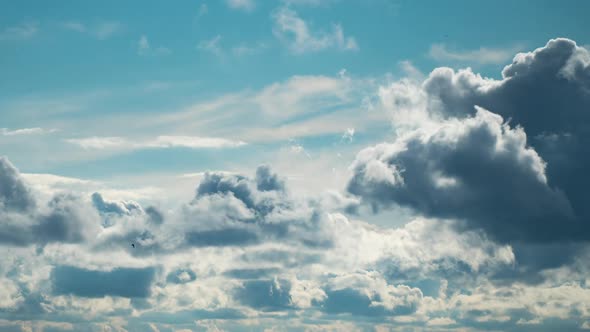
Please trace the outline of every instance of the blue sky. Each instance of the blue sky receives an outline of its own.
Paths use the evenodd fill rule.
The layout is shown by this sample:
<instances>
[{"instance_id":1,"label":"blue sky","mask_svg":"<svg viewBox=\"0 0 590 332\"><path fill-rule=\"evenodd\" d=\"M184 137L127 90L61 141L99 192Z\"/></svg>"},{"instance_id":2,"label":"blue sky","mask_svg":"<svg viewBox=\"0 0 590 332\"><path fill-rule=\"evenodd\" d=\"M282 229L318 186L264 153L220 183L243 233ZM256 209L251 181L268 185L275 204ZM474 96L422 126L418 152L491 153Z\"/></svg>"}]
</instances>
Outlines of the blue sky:
<instances>
[{"instance_id":1,"label":"blue sky","mask_svg":"<svg viewBox=\"0 0 590 332\"><path fill-rule=\"evenodd\" d=\"M408 330L590 330L590 271L585 263L590 255L590 209L586 207L590 137L590 59L586 1L221 0L217 1L107 1L95 2L65 1L22 1L0 4L0 271L0 331L89 331L350 330L373 331Z\"/></svg>"},{"instance_id":2,"label":"blue sky","mask_svg":"<svg viewBox=\"0 0 590 332\"><path fill-rule=\"evenodd\" d=\"M471 66L484 75L499 78L499 72L515 52L538 46L555 36L569 37L581 44L588 43L583 24L586 2L580 2L575 6L563 6L554 2L480 3L453 1L443 3L374 0L370 1L304 1L291 4L271 1L229 5L223 2L176 2L174 6L155 2L141 3L110 1L93 4L75 2L39 3L20 2L4 5L1 16L2 30L2 87L2 124L9 129L43 127L53 120L58 128L61 118L80 120L64 136L81 135L72 131L86 125L84 119L123 114L142 117L173 112L199 102L207 102L228 94L259 90L301 75L336 77L343 68L351 78L377 81L403 76L399 62L408 61L420 71L427 72L436 66L447 65L454 67ZM69 167L71 162L58 160L53 163L48 160L31 163L25 156L44 153L31 147L20 146L15 152L6 152L8 156L19 161L23 170L36 173L51 172L66 175L83 175L70 168L79 168L79 164ZM305 24L308 37L297 45L288 29L280 32L278 16L282 13ZM93 136L124 136L127 128L116 130L97 128ZM191 167L202 158L187 159L179 155L175 166ZM109 159L109 165L125 167L130 162L128 157ZM343 43L353 40L354 47L348 48L337 41L335 26L343 33ZM88 164L83 176L100 177L105 176ZM166 167L154 162L146 171L166 171ZM350 104L359 107L372 90L368 91ZM310 149L324 144L320 141L311 143ZM381 140L382 132L371 139Z\"/></svg>"},{"instance_id":3,"label":"blue sky","mask_svg":"<svg viewBox=\"0 0 590 332\"><path fill-rule=\"evenodd\" d=\"M396 69L397 62L410 59L418 68L428 71L437 63L425 56L433 43L446 43L455 50L471 50L481 48L510 48L522 44L533 47L557 35L571 38L584 44L586 37L583 24L586 2L580 1L564 6L551 1L520 1L516 3L449 1L444 3L372 0L368 1L340 1L336 7L329 3L317 6L293 6L300 17L319 30L330 30L331 24L341 24L346 35L353 36L357 42L360 52L342 52L332 49L295 56L280 45L272 31L273 26L272 13L282 4L272 1L257 3L250 9L230 9L222 2L211 3L179 0L173 7L163 3L105 1L97 5L76 2L40 3L25 1L4 5L1 19L4 29L28 24L36 31L31 35L4 41L2 47L3 97L14 97L40 90L46 93L59 93L102 88L119 88L148 81L201 81L207 83L197 91L206 95L248 88L259 88L271 82L282 80L293 75L314 74L331 75L344 68L357 75L378 76ZM219 47L227 52L239 46L255 48L259 45L268 45L254 56L230 57L223 59L197 50L197 44L220 35ZM147 37L152 48L166 48L171 53L166 56L138 56L137 44L142 34ZM497 71L487 67L485 73L497 76Z\"/></svg>"}]
</instances>

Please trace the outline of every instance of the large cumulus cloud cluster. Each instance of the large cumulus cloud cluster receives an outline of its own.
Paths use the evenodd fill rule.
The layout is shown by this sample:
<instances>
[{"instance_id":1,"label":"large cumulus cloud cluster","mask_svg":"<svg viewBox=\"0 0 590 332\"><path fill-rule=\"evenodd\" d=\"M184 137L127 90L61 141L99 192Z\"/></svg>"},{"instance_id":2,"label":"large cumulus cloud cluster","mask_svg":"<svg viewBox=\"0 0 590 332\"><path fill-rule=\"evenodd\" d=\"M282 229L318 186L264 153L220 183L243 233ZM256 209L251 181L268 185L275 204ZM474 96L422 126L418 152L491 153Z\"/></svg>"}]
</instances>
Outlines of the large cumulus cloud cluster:
<instances>
[{"instance_id":1,"label":"large cumulus cloud cluster","mask_svg":"<svg viewBox=\"0 0 590 332\"><path fill-rule=\"evenodd\" d=\"M125 317L125 325L141 330L152 324L161 328L172 321L179 325L205 319L251 319L256 316L271 319L278 312L290 312L301 323L319 313L336 321L360 317L367 321L382 321L390 317L416 314L429 296L439 297L441 284L431 284L426 296L420 287L442 271L468 265L470 271L499 271L514 263L510 247L497 245L472 232L458 234L433 220L417 220L400 229L386 231L360 221L351 220L342 212L349 210L355 199L332 193L322 197L302 199L291 194L284 180L266 166L259 167L253 177L215 172L205 174L196 188L194 198L177 209L164 211L131 201L109 200L97 192L88 197L67 193L56 194L45 204L23 180L16 168L3 158L3 181L10 184L4 192L2 214L14 216L2 223L20 221L19 228L6 233L10 238L2 242L2 249L16 250L12 255L4 256L0 271L4 297L0 299L0 319L7 319L7 326L38 319L59 322L70 321L76 314L91 317L96 323L75 328L95 329L112 316ZM436 233L445 235L437 239L432 236ZM478 256L464 254L468 249ZM26 238L19 242L13 238Z\"/></svg>"},{"instance_id":2,"label":"large cumulus cloud cluster","mask_svg":"<svg viewBox=\"0 0 590 332\"><path fill-rule=\"evenodd\" d=\"M535 51L516 55L512 64L505 67L500 80L484 78L468 69L456 71L449 68L437 68L421 83L399 82L381 90L382 101L392 112L394 125L401 123L395 143L378 145L360 152L353 166L354 174L347 189L377 208L392 205L406 206L425 216L459 220L462 227L484 229L489 236L506 243L546 243L590 240L590 211L585 193L590 183L586 170L589 166L590 120L590 53L567 39L554 39Z\"/></svg>"},{"instance_id":3,"label":"large cumulus cloud cluster","mask_svg":"<svg viewBox=\"0 0 590 332\"><path fill-rule=\"evenodd\" d=\"M194 200L185 207L183 219L189 223L186 239L188 245L199 246L218 246L255 244L265 240L298 241L307 246L329 246L331 234L324 233L323 227L326 214L315 201L298 200L289 194L283 181L266 166L259 166L254 179L234 174L207 173L197 188Z\"/></svg>"}]
</instances>

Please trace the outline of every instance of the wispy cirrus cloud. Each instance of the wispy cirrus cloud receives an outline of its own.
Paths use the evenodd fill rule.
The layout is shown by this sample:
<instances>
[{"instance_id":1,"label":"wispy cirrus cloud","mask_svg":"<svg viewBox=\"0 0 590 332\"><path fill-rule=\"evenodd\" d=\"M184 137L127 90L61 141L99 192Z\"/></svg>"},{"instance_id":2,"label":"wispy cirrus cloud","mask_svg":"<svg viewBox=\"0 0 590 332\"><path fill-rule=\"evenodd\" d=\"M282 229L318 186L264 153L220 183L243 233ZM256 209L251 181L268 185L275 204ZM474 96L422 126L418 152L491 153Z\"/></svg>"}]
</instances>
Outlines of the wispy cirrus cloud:
<instances>
[{"instance_id":1,"label":"wispy cirrus cloud","mask_svg":"<svg viewBox=\"0 0 590 332\"><path fill-rule=\"evenodd\" d=\"M200 4L198 12L198 17L204 16L205 15L209 12L208 5L205 3L201 3L203 4Z\"/></svg>"},{"instance_id":2,"label":"wispy cirrus cloud","mask_svg":"<svg viewBox=\"0 0 590 332\"><path fill-rule=\"evenodd\" d=\"M510 61L516 52L520 51L523 47L519 45L507 48L494 48L480 47L479 49L471 50L450 50L446 44L433 44L429 51L429 56L434 59L441 62L446 61L468 63L474 63L486 65L489 64L502 64Z\"/></svg>"},{"instance_id":3,"label":"wispy cirrus cloud","mask_svg":"<svg viewBox=\"0 0 590 332\"><path fill-rule=\"evenodd\" d=\"M19 24L7 27L0 31L0 41L17 40L21 40L28 39L34 36L38 32L38 28L39 24L35 21L24 21Z\"/></svg>"},{"instance_id":4,"label":"wispy cirrus cloud","mask_svg":"<svg viewBox=\"0 0 590 332\"><path fill-rule=\"evenodd\" d=\"M218 56L220 56L224 54L224 53L220 45L221 37L222 39L221 35L217 35L209 39L200 41L197 46L197 49L209 52Z\"/></svg>"},{"instance_id":5,"label":"wispy cirrus cloud","mask_svg":"<svg viewBox=\"0 0 590 332\"><path fill-rule=\"evenodd\" d=\"M338 0L281 0L284 4L289 5L313 6L321 6L330 5L335 2L340 1Z\"/></svg>"},{"instance_id":6,"label":"wispy cirrus cloud","mask_svg":"<svg viewBox=\"0 0 590 332\"><path fill-rule=\"evenodd\" d=\"M336 49L344 51L357 51L359 47L354 37L344 35L343 27L339 24L333 24L331 30L325 31L326 30L313 31L308 23L300 17L296 11L287 7L281 7L272 14L272 18L274 23L273 32L276 37L288 46L289 50L296 54L300 54L328 49Z\"/></svg>"},{"instance_id":7,"label":"wispy cirrus cloud","mask_svg":"<svg viewBox=\"0 0 590 332\"><path fill-rule=\"evenodd\" d=\"M141 35L137 43L137 51L139 55L144 56L153 56L168 55L171 53L170 49L162 46L154 47L150 44L148 37L145 35Z\"/></svg>"},{"instance_id":8,"label":"wispy cirrus cloud","mask_svg":"<svg viewBox=\"0 0 590 332\"><path fill-rule=\"evenodd\" d=\"M101 21L96 23L90 24L79 21L66 21L61 24L63 28L75 32L87 34L92 36L100 40L105 40L113 36L123 28L123 24L119 22L115 21Z\"/></svg>"},{"instance_id":9,"label":"wispy cirrus cloud","mask_svg":"<svg viewBox=\"0 0 590 332\"><path fill-rule=\"evenodd\" d=\"M268 45L264 42L260 41L254 43L242 42L234 47L222 45L222 39L223 39L221 35L217 35L211 38L203 40L198 43L197 48L199 50L211 53L219 57L224 57L230 55L238 57L252 55L260 53L267 49Z\"/></svg>"},{"instance_id":10,"label":"wispy cirrus cloud","mask_svg":"<svg viewBox=\"0 0 590 332\"><path fill-rule=\"evenodd\" d=\"M31 135L38 135L42 134L53 133L57 131L57 129L46 129L38 127L33 127L35 128L24 128L11 130L6 128L0 128L0 134L3 136L10 136Z\"/></svg>"},{"instance_id":11,"label":"wispy cirrus cloud","mask_svg":"<svg viewBox=\"0 0 590 332\"><path fill-rule=\"evenodd\" d=\"M263 42L258 42L250 44L246 43L242 43L236 46L232 47L231 51L234 55L239 56L244 56L257 54L262 52L269 47L268 46L267 44Z\"/></svg>"},{"instance_id":12,"label":"wispy cirrus cloud","mask_svg":"<svg viewBox=\"0 0 590 332\"><path fill-rule=\"evenodd\" d=\"M120 149L127 150L169 148L181 147L194 149L213 148L228 148L239 147L247 144L246 142L233 140L223 138L188 136L159 136L154 139L143 139L133 140L128 138L118 137L97 137L92 137L72 139L65 139L66 142L77 145L85 149Z\"/></svg>"},{"instance_id":13,"label":"wispy cirrus cloud","mask_svg":"<svg viewBox=\"0 0 590 332\"><path fill-rule=\"evenodd\" d=\"M226 0L227 5L231 8L233 9L246 11L250 11L254 10L256 6L256 2L253 0Z\"/></svg>"}]
</instances>

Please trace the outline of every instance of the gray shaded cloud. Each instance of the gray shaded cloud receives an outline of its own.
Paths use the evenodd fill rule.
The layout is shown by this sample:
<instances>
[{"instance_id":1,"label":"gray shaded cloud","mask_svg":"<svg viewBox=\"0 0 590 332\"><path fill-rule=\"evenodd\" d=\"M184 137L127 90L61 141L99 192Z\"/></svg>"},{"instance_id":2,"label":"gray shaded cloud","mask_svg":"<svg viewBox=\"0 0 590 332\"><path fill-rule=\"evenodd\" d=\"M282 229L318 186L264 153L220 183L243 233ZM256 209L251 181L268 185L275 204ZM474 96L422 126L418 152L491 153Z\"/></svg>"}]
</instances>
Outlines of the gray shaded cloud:
<instances>
[{"instance_id":1,"label":"gray shaded cloud","mask_svg":"<svg viewBox=\"0 0 590 332\"><path fill-rule=\"evenodd\" d=\"M500 117L481 109L476 115L461 121L449 123L432 133L415 133L399 140L393 145L382 145L361 152L354 165L354 175L349 184L348 190L379 206L397 204L410 207L428 216L463 220L466 228L482 228L498 241L507 242L512 240L531 241L547 241L575 237L579 228L566 198L560 191L552 189L547 183L544 172L544 163L534 150L527 148L526 136L522 130L509 128Z\"/></svg>"},{"instance_id":2,"label":"gray shaded cloud","mask_svg":"<svg viewBox=\"0 0 590 332\"><path fill-rule=\"evenodd\" d=\"M530 138L528 142L547 163L546 171L549 182L564 192L571 203L577 216L587 225L590 217L590 206L586 204L585 193L590 183L590 178L585 171L590 165L590 92L590 53L585 49L577 46L574 41L562 38L549 41L547 45L532 52L518 54L512 63L504 68L501 81L493 81L485 80L469 71L454 72L448 69L435 70L424 84L424 89L436 105L435 110L446 116L464 117L474 113L473 105L478 105L510 119L515 124L522 126Z\"/></svg>"},{"instance_id":3,"label":"gray shaded cloud","mask_svg":"<svg viewBox=\"0 0 590 332\"><path fill-rule=\"evenodd\" d=\"M258 279L279 273L281 269L275 268L244 268L242 269L232 269L225 272L223 274L231 278L242 279Z\"/></svg>"},{"instance_id":4,"label":"gray shaded cloud","mask_svg":"<svg viewBox=\"0 0 590 332\"><path fill-rule=\"evenodd\" d=\"M41 216L40 221L31 228L36 237L38 243L60 242L73 243L79 243L90 238L99 231L99 224L94 211L81 202L79 198L75 196L62 194L54 197L49 203L50 213Z\"/></svg>"},{"instance_id":5,"label":"gray shaded cloud","mask_svg":"<svg viewBox=\"0 0 590 332\"><path fill-rule=\"evenodd\" d=\"M324 304L324 310L325 312L334 314L347 313L355 315L370 316L381 316L394 314L393 312L389 312L385 307L372 305L372 300L368 295L354 289L346 289L327 291L328 298ZM407 314L411 313L411 311L406 313Z\"/></svg>"},{"instance_id":6,"label":"gray shaded cloud","mask_svg":"<svg viewBox=\"0 0 590 332\"><path fill-rule=\"evenodd\" d=\"M69 294L82 297L97 298L107 296L117 296L131 298L143 298L148 297L151 293L151 287L155 277L155 269L151 267L145 268L117 268L111 271L104 271L90 270L69 266L57 266L52 271L50 277L54 293L60 295Z\"/></svg>"},{"instance_id":7,"label":"gray shaded cloud","mask_svg":"<svg viewBox=\"0 0 590 332\"><path fill-rule=\"evenodd\" d=\"M151 206L149 206L145 208L145 213L147 214L148 218L148 222L155 225L162 225L165 219L163 213L155 207Z\"/></svg>"},{"instance_id":8,"label":"gray shaded cloud","mask_svg":"<svg viewBox=\"0 0 590 332\"><path fill-rule=\"evenodd\" d=\"M257 168L256 173L256 183L258 191L284 191L285 187L284 181L278 177L278 175L272 172L271 168L267 165L262 165Z\"/></svg>"},{"instance_id":9,"label":"gray shaded cloud","mask_svg":"<svg viewBox=\"0 0 590 332\"><path fill-rule=\"evenodd\" d=\"M100 213L105 214L129 215L137 211L142 211L141 207L138 203L131 201L106 201L100 193L94 192L91 197L93 204Z\"/></svg>"},{"instance_id":10,"label":"gray shaded cloud","mask_svg":"<svg viewBox=\"0 0 590 332\"><path fill-rule=\"evenodd\" d=\"M183 218L189 223L185 238L188 245L199 246L249 245L269 240L277 240L294 241L309 246L325 246L330 244L329 235L322 231L322 221L325 216L321 206L315 202L301 201L291 196L284 185L284 181L267 166L257 167L256 176L252 179L241 175L218 173L207 173L196 190L196 197L185 209Z\"/></svg>"},{"instance_id":11,"label":"gray shaded cloud","mask_svg":"<svg viewBox=\"0 0 590 332\"><path fill-rule=\"evenodd\" d=\"M189 245L198 247L215 246L240 246L258 243L259 239L256 233L247 230L243 228L224 228L226 229L189 232L186 235L186 240Z\"/></svg>"},{"instance_id":12,"label":"gray shaded cloud","mask_svg":"<svg viewBox=\"0 0 590 332\"><path fill-rule=\"evenodd\" d=\"M266 311L275 311L287 309L293 307L290 294L291 286L290 282L287 280L254 280L244 282L243 287L237 289L235 296L236 299L242 303L251 307Z\"/></svg>"},{"instance_id":13,"label":"gray shaded cloud","mask_svg":"<svg viewBox=\"0 0 590 332\"><path fill-rule=\"evenodd\" d=\"M29 189L22 179L18 171L10 162L6 157L0 157L0 210L8 210L25 211L35 207L35 201Z\"/></svg>"},{"instance_id":14,"label":"gray shaded cloud","mask_svg":"<svg viewBox=\"0 0 590 332\"><path fill-rule=\"evenodd\" d=\"M155 214L159 212L152 210L150 214L143 210L140 204L134 201L112 200L105 200L101 194L96 192L91 195L92 204L102 218L102 227L112 227L121 217L132 216L142 216L145 214L148 221L152 221L152 215L158 220L157 218L163 216Z\"/></svg>"},{"instance_id":15,"label":"gray shaded cloud","mask_svg":"<svg viewBox=\"0 0 590 332\"><path fill-rule=\"evenodd\" d=\"M502 80L485 79L468 69L456 72L448 68L438 68L430 74L416 95L426 100L422 103L415 101L409 106L424 107L435 123L416 123L420 128L412 134L402 135L394 144L378 146L360 153L355 164L355 172L348 189L376 207L394 205L408 206L424 215L462 220L463 227L484 229L491 237L503 242L519 241L530 242L575 241L588 240L590 233L590 210L584 195L590 179L585 170L590 166L589 150L590 134L590 56L587 50L576 46L575 42L565 39L555 39L535 51L516 55L512 64L504 67ZM511 129L502 117L515 126Z\"/></svg>"},{"instance_id":16,"label":"gray shaded cloud","mask_svg":"<svg viewBox=\"0 0 590 332\"><path fill-rule=\"evenodd\" d=\"M417 288L412 288L405 285L393 285L386 283L379 274L375 272L358 271L360 272L337 276L330 280L325 290L327 297L321 305L323 311L332 314L338 314L347 313L356 316L363 316L380 317L400 315L408 315L414 313L418 308L423 297L422 292Z\"/></svg>"},{"instance_id":17,"label":"gray shaded cloud","mask_svg":"<svg viewBox=\"0 0 590 332\"><path fill-rule=\"evenodd\" d=\"M23 246L34 244L43 245L54 242L79 243L89 238L99 230L100 224L96 211L88 206L77 196L66 194L57 194L49 201L46 207L39 206L28 187L24 182L18 170L5 158L0 158L0 244Z\"/></svg>"}]
</instances>

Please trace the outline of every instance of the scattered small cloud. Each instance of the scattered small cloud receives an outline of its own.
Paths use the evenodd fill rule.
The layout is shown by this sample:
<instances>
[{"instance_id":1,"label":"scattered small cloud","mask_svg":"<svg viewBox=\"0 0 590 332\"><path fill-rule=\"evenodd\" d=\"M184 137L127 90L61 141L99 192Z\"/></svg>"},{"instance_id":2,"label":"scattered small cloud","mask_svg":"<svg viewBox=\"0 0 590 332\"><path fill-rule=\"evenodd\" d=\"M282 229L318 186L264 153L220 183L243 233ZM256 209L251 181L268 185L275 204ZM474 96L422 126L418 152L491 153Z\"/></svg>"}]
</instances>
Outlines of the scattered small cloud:
<instances>
[{"instance_id":1,"label":"scattered small cloud","mask_svg":"<svg viewBox=\"0 0 590 332\"><path fill-rule=\"evenodd\" d=\"M243 56L257 54L261 52L268 47L266 43L260 42L256 42L258 43L252 44L243 43L232 48L232 53L237 56Z\"/></svg>"},{"instance_id":2,"label":"scattered small cloud","mask_svg":"<svg viewBox=\"0 0 590 332\"><path fill-rule=\"evenodd\" d=\"M62 23L62 26L66 29L82 33L87 31L87 29L85 25L79 22L75 21L70 21Z\"/></svg>"},{"instance_id":3,"label":"scattered small cloud","mask_svg":"<svg viewBox=\"0 0 590 332\"><path fill-rule=\"evenodd\" d=\"M149 41L146 35L141 35L137 43L137 51L139 55L143 56L147 56L151 55L154 56L163 55L167 55L171 53L171 50L165 47L160 46L155 48L151 46Z\"/></svg>"},{"instance_id":4,"label":"scattered small cloud","mask_svg":"<svg viewBox=\"0 0 590 332\"><path fill-rule=\"evenodd\" d=\"M4 28L4 30L0 31L0 41L7 40L23 40L28 39L35 35L38 31L38 23L34 21L26 21L16 25Z\"/></svg>"},{"instance_id":5,"label":"scattered small cloud","mask_svg":"<svg viewBox=\"0 0 590 332\"><path fill-rule=\"evenodd\" d=\"M272 17L274 22L273 32L276 37L288 46L291 51L296 54L300 54L333 48L345 51L355 51L359 49L355 37L345 36L342 26L338 24L333 24L331 31L312 31L310 24L298 16L297 12L287 7L283 7L273 13Z\"/></svg>"},{"instance_id":6,"label":"scattered small cloud","mask_svg":"<svg viewBox=\"0 0 590 332\"><path fill-rule=\"evenodd\" d=\"M310 154L298 140L292 138L288 140L289 144L289 149L292 153L296 154L300 154L303 155L309 159L311 159L312 158Z\"/></svg>"},{"instance_id":7,"label":"scattered small cloud","mask_svg":"<svg viewBox=\"0 0 590 332\"><path fill-rule=\"evenodd\" d=\"M256 4L254 0L227 0L227 4L230 8L238 10L249 11L253 11L256 6Z\"/></svg>"},{"instance_id":8,"label":"scattered small cloud","mask_svg":"<svg viewBox=\"0 0 590 332\"><path fill-rule=\"evenodd\" d=\"M224 52L223 51L220 45L221 35L217 35L212 38L208 40L204 40L200 42L197 46L198 49L212 53L218 56L222 56Z\"/></svg>"},{"instance_id":9,"label":"scattered small cloud","mask_svg":"<svg viewBox=\"0 0 590 332\"><path fill-rule=\"evenodd\" d=\"M88 34L100 40L105 40L109 38L121 30L123 26L120 22L112 21L102 21L98 23L94 24L89 24L78 21L68 21L61 24L63 28L72 31L80 33Z\"/></svg>"},{"instance_id":10,"label":"scattered small cloud","mask_svg":"<svg viewBox=\"0 0 590 332\"><path fill-rule=\"evenodd\" d=\"M353 128L347 128L343 135L342 136L342 140L346 142L352 142L354 138L355 133L355 129Z\"/></svg>"},{"instance_id":11,"label":"scattered small cloud","mask_svg":"<svg viewBox=\"0 0 590 332\"><path fill-rule=\"evenodd\" d=\"M205 16L209 12L208 5L206 3L202 3L201 5L200 3L199 9L197 15L199 17Z\"/></svg>"},{"instance_id":12,"label":"scattered small cloud","mask_svg":"<svg viewBox=\"0 0 590 332\"><path fill-rule=\"evenodd\" d=\"M197 48L200 50L208 52L213 54L219 57L223 57L227 55L232 55L237 57L257 54L261 52L269 46L262 41L251 43L243 42L233 47L229 46L222 46L222 35L216 35L210 39L204 40L198 43Z\"/></svg>"},{"instance_id":13,"label":"scattered small cloud","mask_svg":"<svg viewBox=\"0 0 590 332\"><path fill-rule=\"evenodd\" d=\"M102 40L106 39L110 37L122 28L122 25L118 22L102 22L96 26L96 28L94 31L95 36L99 39Z\"/></svg>"}]
</instances>

